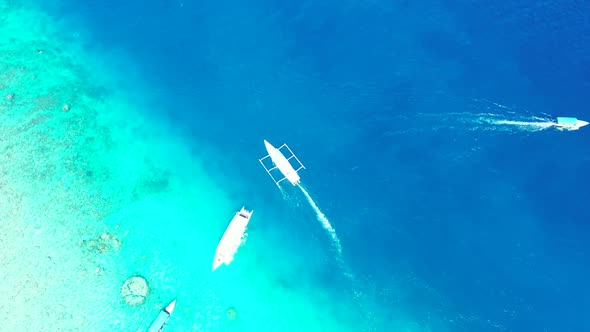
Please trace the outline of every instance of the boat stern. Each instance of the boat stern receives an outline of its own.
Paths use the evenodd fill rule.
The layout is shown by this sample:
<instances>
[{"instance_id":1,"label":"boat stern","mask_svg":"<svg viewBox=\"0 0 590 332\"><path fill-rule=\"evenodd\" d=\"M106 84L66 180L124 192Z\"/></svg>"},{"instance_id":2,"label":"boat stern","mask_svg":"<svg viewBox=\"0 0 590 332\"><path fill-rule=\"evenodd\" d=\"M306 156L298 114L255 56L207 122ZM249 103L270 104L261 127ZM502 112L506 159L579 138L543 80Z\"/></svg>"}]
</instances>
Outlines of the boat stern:
<instances>
[{"instance_id":1,"label":"boat stern","mask_svg":"<svg viewBox=\"0 0 590 332\"><path fill-rule=\"evenodd\" d=\"M249 211L244 208L246 207L242 207L240 211L239 211L236 213L244 218L249 219L250 219L254 211L252 210Z\"/></svg>"},{"instance_id":2,"label":"boat stern","mask_svg":"<svg viewBox=\"0 0 590 332\"><path fill-rule=\"evenodd\" d=\"M293 186L295 186L299 184L300 182L300 177L296 171L294 169L293 171L286 174L286 177Z\"/></svg>"}]
</instances>

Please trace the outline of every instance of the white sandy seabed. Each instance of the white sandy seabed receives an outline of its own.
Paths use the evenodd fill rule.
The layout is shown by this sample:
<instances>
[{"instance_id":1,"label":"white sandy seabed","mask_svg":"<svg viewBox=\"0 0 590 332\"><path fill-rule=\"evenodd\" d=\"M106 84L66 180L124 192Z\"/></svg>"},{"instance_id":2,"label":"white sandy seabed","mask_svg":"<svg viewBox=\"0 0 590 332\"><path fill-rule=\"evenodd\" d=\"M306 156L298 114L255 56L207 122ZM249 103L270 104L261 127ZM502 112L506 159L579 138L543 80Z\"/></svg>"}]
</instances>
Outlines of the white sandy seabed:
<instances>
[{"instance_id":1,"label":"white sandy seabed","mask_svg":"<svg viewBox=\"0 0 590 332\"><path fill-rule=\"evenodd\" d=\"M177 159L183 159L194 174L199 174L200 165L182 147L187 145L175 141L164 124L148 124L145 117L132 111L142 106L129 103L129 96L118 95L120 82L110 80L80 47L83 43L78 34L68 34L66 22L58 22L35 9L15 8L0 0L0 284L0 318L3 331L104 331L127 330L137 322L125 322L121 312L129 313L118 294L128 271L116 254L125 242L126 231L113 224L106 224L104 220L130 203L157 192L163 183L169 188L179 188L183 174L172 174L166 156L169 152ZM207 194L222 206L228 200L219 190L209 189ZM155 300L149 308L154 316L169 298ZM132 68L126 65L125 76L130 80L133 75ZM214 186L201 181L201 186Z\"/></svg>"}]
</instances>

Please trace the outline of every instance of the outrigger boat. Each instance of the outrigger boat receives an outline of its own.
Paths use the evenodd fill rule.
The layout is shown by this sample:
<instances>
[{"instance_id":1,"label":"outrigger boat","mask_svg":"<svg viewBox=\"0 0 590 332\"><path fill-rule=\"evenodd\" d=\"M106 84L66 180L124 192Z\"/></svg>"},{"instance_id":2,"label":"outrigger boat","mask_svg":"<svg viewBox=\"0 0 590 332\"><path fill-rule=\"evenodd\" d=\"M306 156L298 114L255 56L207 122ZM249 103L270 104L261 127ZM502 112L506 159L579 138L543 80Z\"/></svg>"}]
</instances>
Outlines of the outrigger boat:
<instances>
[{"instance_id":1,"label":"outrigger boat","mask_svg":"<svg viewBox=\"0 0 590 332\"><path fill-rule=\"evenodd\" d=\"M176 299L170 303L170 304L160 311L159 315L156 318L152 323L147 331L148 332L161 332L163 329L174 309L176 303Z\"/></svg>"},{"instance_id":2,"label":"outrigger boat","mask_svg":"<svg viewBox=\"0 0 590 332\"><path fill-rule=\"evenodd\" d=\"M233 259L235 254L242 243L249 221L254 211L247 211L243 206L240 211L237 212L231 221L218 244L214 258L212 268L213 271L223 264L229 265Z\"/></svg>"},{"instance_id":3,"label":"outrigger boat","mask_svg":"<svg viewBox=\"0 0 590 332\"><path fill-rule=\"evenodd\" d=\"M260 162L276 185L279 186L280 182L286 179L293 185L295 186L300 183L300 177L297 172L302 169L306 169L304 166L285 143L278 148L276 148L266 140L263 140L268 153L269 154L258 160ZM277 168L284 177L278 180L270 173ZM274 165L274 167L268 168L262 161L269 157ZM290 155L287 159L281 150L283 148L287 149ZM293 159L297 161L298 165L293 166L289 161Z\"/></svg>"}]
</instances>

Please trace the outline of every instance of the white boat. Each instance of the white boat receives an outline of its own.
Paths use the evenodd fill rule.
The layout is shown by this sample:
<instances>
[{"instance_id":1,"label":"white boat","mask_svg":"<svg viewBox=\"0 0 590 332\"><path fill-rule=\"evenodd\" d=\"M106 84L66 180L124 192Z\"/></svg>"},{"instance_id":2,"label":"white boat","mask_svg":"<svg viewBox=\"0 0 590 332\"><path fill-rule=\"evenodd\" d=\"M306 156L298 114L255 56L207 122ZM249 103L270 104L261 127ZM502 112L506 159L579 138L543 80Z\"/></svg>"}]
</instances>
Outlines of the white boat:
<instances>
[{"instance_id":1,"label":"white boat","mask_svg":"<svg viewBox=\"0 0 590 332\"><path fill-rule=\"evenodd\" d=\"M581 120L576 119L578 118L570 117L557 117L556 122L555 120L554 125L562 129L573 130L577 130L584 126L588 125L590 123L589 122Z\"/></svg>"},{"instance_id":2,"label":"white boat","mask_svg":"<svg viewBox=\"0 0 590 332\"><path fill-rule=\"evenodd\" d=\"M278 185L282 181L286 179L294 186L300 183L300 176L298 175L298 171L305 168L304 166L286 144L284 144L278 148L276 148L265 139L264 142L268 154L259 160L262 165L274 182ZM277 181L271 172L277 169L282 173L283 177ZM269 157L275 167L268 168L263 161ZM288 150L290 156L287 159L281 150L282 148ZM290 160L296 160L299 165L292 166Z\"/></svg>"},{"instance_id":3,"label":"white boat","mask_svg":"<svg viewBox=\"0 0 590 332\"><path fill-rule=\"evenodd\" d=\"M147 331L148 332L161 332L163 329L174 309L176 303L176 299L170 303L170 304L160 311L159 315L156 318L152 323Z\"/></svg>"},{"instance_id":4,"label":"white boat","mask_svg":"<svg viewBox=\"0 0 590 332\"><path fill-rule=\"evenodd\" d=\"M237 212L231 221L218 244L213 262L212 271L213 271L223 264L229 265L233 259L234 256L241 244L247 227L254 210L248 212L243 206L240 211Z\"/></svg>"}]
</instances>

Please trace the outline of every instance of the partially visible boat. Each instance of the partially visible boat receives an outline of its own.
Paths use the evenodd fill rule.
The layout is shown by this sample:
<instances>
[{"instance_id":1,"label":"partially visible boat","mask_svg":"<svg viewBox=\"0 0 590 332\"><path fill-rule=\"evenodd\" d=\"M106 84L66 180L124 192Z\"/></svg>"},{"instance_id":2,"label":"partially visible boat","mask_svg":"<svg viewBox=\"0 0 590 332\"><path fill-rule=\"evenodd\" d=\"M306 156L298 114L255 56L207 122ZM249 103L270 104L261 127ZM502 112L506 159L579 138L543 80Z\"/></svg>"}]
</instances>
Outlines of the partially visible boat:
<instances>
[{"instance_id":1,"label":"partially visible boat","mask_svg":"<svg viewBox=\"0 0 590 332\"><path fill-rule=\"evenodd\" d=\"M250 219L254 211L247 211L243 206L240 211L237 212L231 221L218 244L214 258L212 268L213 271L223 264L229 265L242 242L244 235Z\"/></svg>"},{"instance_id":2,"label":"partially visible boat","mask_svg":"<svg viewBox=\"0 0 590 332\"><path fill-rule=\"evenodd\" d=\"M175 299L163 309L160 312L156 318L152 323L147 331L148 332L161 332L163 329L174 309L176 303L176 299Z\"/></svg>"},{"instance_id":3,"label":"partially visible boat","mask_svg":"<svg viewBox=\"0 0 590 332\"><path fill-rule=\"evenodd\" d=\"M577 130L584 126L588 125L590 123L589 122L581 120L576 119L578 118L572 117L557 117L556 121L553 124L559 128L570 130Z\"/></svg>"}]
</instances>

